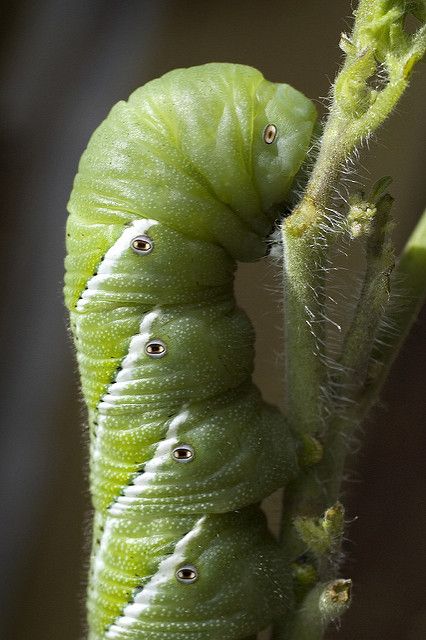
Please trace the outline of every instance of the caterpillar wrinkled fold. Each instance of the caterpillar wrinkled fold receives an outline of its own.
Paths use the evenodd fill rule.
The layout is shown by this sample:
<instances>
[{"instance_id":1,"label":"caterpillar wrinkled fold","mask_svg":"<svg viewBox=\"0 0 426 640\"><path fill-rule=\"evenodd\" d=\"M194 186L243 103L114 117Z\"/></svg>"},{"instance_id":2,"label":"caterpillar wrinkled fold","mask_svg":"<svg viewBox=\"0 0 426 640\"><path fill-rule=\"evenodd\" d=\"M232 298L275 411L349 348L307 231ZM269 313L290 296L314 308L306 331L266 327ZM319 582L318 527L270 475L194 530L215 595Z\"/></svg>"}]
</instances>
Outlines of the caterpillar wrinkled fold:
<instances>
[{"instance_id":1,"label":"caterpillar wrinkled fold","mask_svg":"<svg viewBox=\"0 0 426 640\"><path fill-rule=\"evenodd\" d=\"M82 157L69 204L65 290L90 428L90 481L94 512L93 541L88 591L88 636L90 640L233 640L253 637L291 605L289 568L267 528L259 503L297 472L297 446L280 412L264 402L252 382L254 333L244 313L237 308L232 290L236 261L253 261L265 255L268 237L308 149L316 116L312 102L288 85L269 83L257 70L240 64L211 64L173 71L135 91L126 102L120 101L94 133Z\"/></svg>"}]
</instances>

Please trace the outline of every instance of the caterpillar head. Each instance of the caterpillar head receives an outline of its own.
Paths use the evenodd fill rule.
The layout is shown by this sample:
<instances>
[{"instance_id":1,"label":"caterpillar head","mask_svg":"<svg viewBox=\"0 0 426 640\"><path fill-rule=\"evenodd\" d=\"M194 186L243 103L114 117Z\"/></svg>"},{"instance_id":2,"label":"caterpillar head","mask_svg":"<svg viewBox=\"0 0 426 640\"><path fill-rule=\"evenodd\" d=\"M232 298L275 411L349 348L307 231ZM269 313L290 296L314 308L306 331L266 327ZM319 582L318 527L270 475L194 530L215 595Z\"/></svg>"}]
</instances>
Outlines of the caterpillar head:
<instances>
[{"instance_id":1,"label":"caterpillar head","mask_svg":"<svg viewBox=\"0 0 426 640\"><path fill-rule=\"evenodd\" d=\"M162 104L168 108L165 120L168 139L181 150L187 174L192 174L220 205L228 207L228 227L233 217L247 226L237 230L229 229L226 235L238 236L237 246L231 248L231 252L239 259L251 259L256 252L255 243L248 237L251 232L264 237L269 234L276 215L270 208L284 200L309 148L317 113L312 102L301 93L287 84L278 84L267 81L259 71L248 66L223 63L211 63L202 66L178 70L168 73L150 88L164 96ZM216 227L222 226L217 216ZM170 105L170 95L174 99ZM243 254L252 254L249 258Z\"/></svg>"},{"instance_id":2,"label":"caterpillar head","mask_svg":"<svg viewBox=\"0 0 426 640\"><path fill-rule=\"evenodd\" d=\"M68 207L70 212L67 229L67 305L71 307L108 249L120 236L124 227L136 219L151 218L188 238L219 245L237 260L255 260L266 252L265 238L270 235L276 216L271 206L284 200L308 150L316 116L312 102L291 86L267 82L259 71L248 66L223 63L211 63L196 67L174 70L136 90L126 102L120 101L94 133L81 160ZM141 243L139 251L146 254L150 252Z\"/></svg>"},{"instance_id":3,"label":"caterpillar head","mask_svg":"<svg viewBox=\"0 0 426 640\"><path fill-rule=\"evenodd\" d=\"M304 159L308 150L316 117L316 111L313 103L297 90L286 84L274 84L264 80L259 86L256 93L255 112L253 123L253 175L256 187L261 196L263 211L267 210L273 205L283 201L291 186L292 182Z\"/></svg>"}]
</instances>

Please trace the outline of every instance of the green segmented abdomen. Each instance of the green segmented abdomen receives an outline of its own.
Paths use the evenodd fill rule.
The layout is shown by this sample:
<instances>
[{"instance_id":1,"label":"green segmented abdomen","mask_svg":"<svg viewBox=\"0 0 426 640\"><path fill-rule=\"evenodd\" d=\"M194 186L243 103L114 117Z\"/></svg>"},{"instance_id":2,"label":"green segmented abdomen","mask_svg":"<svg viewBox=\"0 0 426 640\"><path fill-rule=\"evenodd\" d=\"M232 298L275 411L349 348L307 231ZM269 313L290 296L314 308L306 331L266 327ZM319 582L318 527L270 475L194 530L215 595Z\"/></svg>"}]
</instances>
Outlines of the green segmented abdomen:
<instances>
[{"instance_id":1,"label":"green segmented abdomen","mask_svg":"<svg viewBox=\"0 0 426 640\"><path fill-rule=\"evenodd\" d=\"M238 65L212 65L173 72L133 93L128 103L119 103L94 135L81 161L69 207L65 294L70 313L84 395L88 407L91 437L90 476L95 517L88 601L90 640L235 640L252 635L285 612L288 598L288 569L267 529L258 503L296 473L295 445L279 412L265 403L251 381L253 365L253 335L246 316L236 308L232 290L235 259L253 260L262 255L275 215L269 206L282 200L307 151L315 115L310 101L288 86L268 84L256 70ZM278 136L270 145L271 129L265 130L272 116Z\"/></svg>"}]
</instances>

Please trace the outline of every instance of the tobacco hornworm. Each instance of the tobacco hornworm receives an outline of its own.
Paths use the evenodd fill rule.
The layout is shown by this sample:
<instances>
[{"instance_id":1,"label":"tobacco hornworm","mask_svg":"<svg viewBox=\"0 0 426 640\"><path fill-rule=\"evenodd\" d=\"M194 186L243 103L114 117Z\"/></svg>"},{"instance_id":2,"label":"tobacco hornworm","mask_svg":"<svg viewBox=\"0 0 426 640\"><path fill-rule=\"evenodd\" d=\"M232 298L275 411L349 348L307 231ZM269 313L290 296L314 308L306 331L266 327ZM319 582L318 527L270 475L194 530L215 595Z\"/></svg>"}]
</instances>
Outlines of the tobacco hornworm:
<instances>
[{"instance_id":1,"label":"tobacco hornworm","mask_svg":"<svg viewBox=\"0 0 426 640\"><path fill-rule=\"evenodd\" d=\"M235 305L232 280L237 260L252 261L262 256L277 213L276 204L283 201L306 154L315 120L315 109L309 100L288 85L268 83L256 69L235 64L211 64L171 72L135 91L126 102L119 102L93 135L81 160L69 204L65 290L90 426L90 482L95 513L88 598L89 640L191 640L248 638L283 614L290 598L287 562L281 559L258 504L297 471L296 445L279 411L265 403L251 381L253 362L253 333L247 318Z\"/></svg>"}]
</instances>

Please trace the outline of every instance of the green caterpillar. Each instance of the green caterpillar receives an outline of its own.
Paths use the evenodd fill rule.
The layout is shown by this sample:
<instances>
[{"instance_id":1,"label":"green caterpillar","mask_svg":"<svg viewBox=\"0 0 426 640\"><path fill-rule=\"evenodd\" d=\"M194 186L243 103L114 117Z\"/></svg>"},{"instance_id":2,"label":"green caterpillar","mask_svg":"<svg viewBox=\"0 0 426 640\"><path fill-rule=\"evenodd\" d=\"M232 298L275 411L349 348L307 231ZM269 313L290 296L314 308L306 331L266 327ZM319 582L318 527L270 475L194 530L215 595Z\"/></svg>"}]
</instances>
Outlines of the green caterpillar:
<instances>
[{"instance_id":1,"label":"green caterpillar","mask_svg":"<svg viewBox=\"0 0 426 640\"><path fill-rule=\"evenodd\" d=\"M90 480L94 511L93 542L88 594L89 640L232 640L248 638L283 614L291 602L289 570L265 524L258 502L288 481L297 471L296 445L279 411L265 403L251 381L253 365L253 331L246 317L234 304L233 277L237 260L253 261L265 254L266 240L278 215L277 204L283 201L306 154L316 116L312 103L289 85L268 83L256 69L235 64L211 64L171 72L135 91L126 102L119 102L93 135L83 155L69 203L65 289L90 427Z\"/></svg>"}]
</instances>

